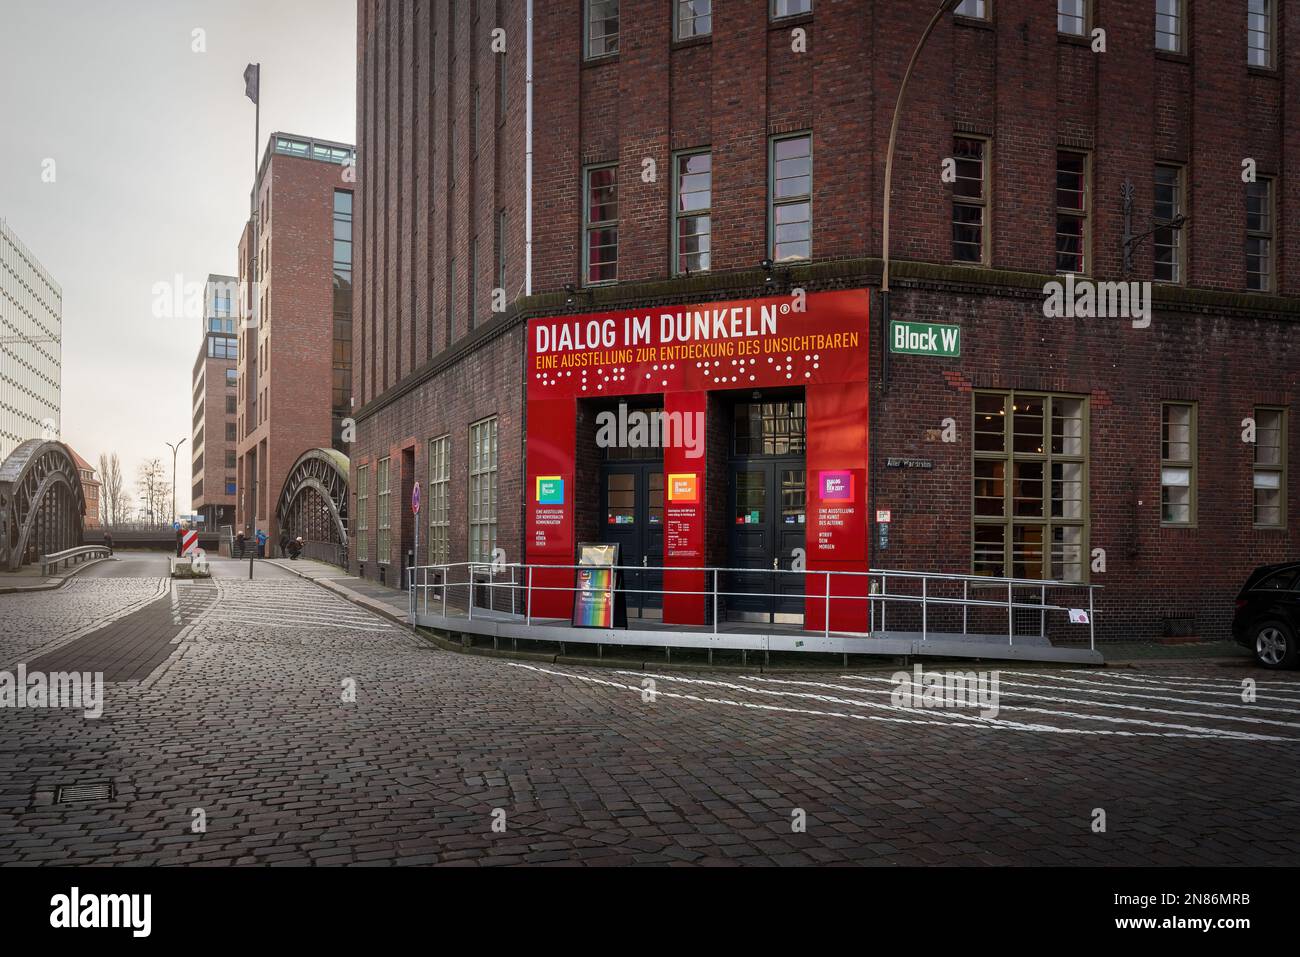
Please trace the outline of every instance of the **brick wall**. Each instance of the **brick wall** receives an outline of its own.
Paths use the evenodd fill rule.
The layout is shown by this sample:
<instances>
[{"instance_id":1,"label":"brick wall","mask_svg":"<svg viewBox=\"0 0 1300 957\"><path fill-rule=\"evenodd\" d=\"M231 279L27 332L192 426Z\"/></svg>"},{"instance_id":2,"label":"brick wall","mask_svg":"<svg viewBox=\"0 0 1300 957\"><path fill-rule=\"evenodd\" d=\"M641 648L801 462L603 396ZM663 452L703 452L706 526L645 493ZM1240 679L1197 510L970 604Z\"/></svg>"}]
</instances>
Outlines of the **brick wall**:
<instances>
[{"instance_id":1,"label":"brick wall","mask_svg":"<svg viewBox=\"0 0 1300 957\"><path fill-rule=\"evenodd\" d=\"M1188 0L1187 53L1156 53L1152 10L1145 5L1095 4L1108 52L1057 34L1052 6L1035 0L996 0L988 23L944 17L916 66L899 129L892 194L895 317L959 322L966 345L960 360L894 357L889 394L872 398L877 454L933 457L930 473L876 468L874 495L895 513L889 564L965 572L970 564L970 389L986 387L1054 390L1090 396L1090 546L1107 549L1106 635L1151 635L1166 614L1195 612L1202 630L1221 629L1236 584L1251 564L1296 553L1300 504L1293 489L1287 532L1256 531L1249 522L1249 450L1239 441L1240 421L1258 403L1290 405L1289 462L1300 463L1296 346L1300 260L1289 245L1300 197L1300 127L1283 119L1300 96L1300 5L1279 11L1279 70L1246 68L1245 5L1231 0ZM533 297L523 297L524 5L359 0L358 141L364 190L359 196L355 398L360 426L353 467L415 441L418 475L427 475L427 439L449 431L453 438L452 558L465 560L465 447L470 421L500 414L500 538L513 561L520 549L523 322L532 315L762 295L767 291L757 265L767 254L768 142L772 134L813 131L813 266L793 275L808 290L879 285L885 148L901 75L932 8L852 0L816 0L814 14L770 24L765 0L716 3L712 37L674 42L666 2L623 0L619 54L584 62L580 2L535 3ZM1089 263L1097 278L1122 278L1122 186L1134 187L1134 231L1149 229L1156 162L1186 165L1186 286L1162 292L1152 328L1042 317L1042 286L1055 272L1055 161L1060 146L1089 154ZM669 281L672 151L704 147L713 150L712 275ZM938 177L957 133L990 139L989 269L950 268L951 191ZM1194 531L1159 527L1159 401L1194 398L1200 407L1199 524ZM567 299L563 286L581 283L582 170L597 161L619 163L620 285ZM1239 164L1247 155L1276 180L1277 297L1243 295L1245 199ZM496 56L487 45L497 24L506 30L507 109L473 152L468 128L476 84L481 115L496 114ZM507 313L491 316L486 307L496 280L491 245L496 209L507 209ZM924 439L948 415L962 425L960 442L940 447ZM1136 247L1132 280L1152 278L1150 241ZM709 561L721 563L726 530L709 530ZM710 496L725 463L710 441ZM469 243L477 236L479 274L467 281ZM873 385L880 377L879 329L870 359ZM795 29L807 35L807 53L791 49ZM653 182L641 177L646 158L655 161ZM472 333L467 296L478 305ZM580 481L598 471L580 462Z\"/></svg>"}]
</instances>

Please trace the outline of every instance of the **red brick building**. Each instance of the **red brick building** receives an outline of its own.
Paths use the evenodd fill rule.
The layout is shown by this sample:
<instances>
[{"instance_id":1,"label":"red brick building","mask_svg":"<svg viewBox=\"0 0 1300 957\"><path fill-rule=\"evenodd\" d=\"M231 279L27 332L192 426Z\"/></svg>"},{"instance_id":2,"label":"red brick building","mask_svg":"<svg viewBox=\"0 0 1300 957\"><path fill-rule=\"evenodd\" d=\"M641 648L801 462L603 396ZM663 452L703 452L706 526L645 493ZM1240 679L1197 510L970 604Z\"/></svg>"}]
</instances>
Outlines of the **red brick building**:
<instances>
[{"instance_id":1,"label":"red brick building","mask_svg":"<svg viewBox=\"0 0 1300 957\"><path fill-rule=\"evenodd\" d=\"M85 503L83 523L85 529L95 529L102 528L104 524L102 512L101 483L97 478L95 468L69 447L68 449L78 470Z\"/></svg>"},{"instance_id":2,"label":"red brick building","mask_svg":"<svg viewBox=\"0 0 1300 957\"><path fill-rule=\"evenodd\" d=\"M351 400L352 306L352 202L356 182L355 151L351 145L283 133L273 133L264 152L254 196L255 218L245 227L239 246L242 324L238 332L236 526L250 536L260 529L277 541L276 506L290 469L301 454L312 448L343 449L343 431Z\"/></svg>"},{"instance_id":3,"label":"red brick building","mask_svg":"<svg viewBox=\"0 0 1300 957\"><path fill-rule=\"evenodd\" d=\"M191 512L202 516L205 530L219 531L220 527L234 524L235 518L237 451L237 368L238 340L236 327L239 297L237 277L210 274L205 287L203 336L192 374L193 404L191 448L192 470Z\"/></svg>"},{"instance_id":4,"label":"red brick building","mask_svg":"<svg viewBox=\"0 0 1300 957\"><path fill-rule=\"evenodd\" d=\"M792 0L534 2L530 36L525 4L358 2L358 319L355 330L354 559L365 575L395 581L414 540L408 498L416 479L425 487L418 563L490 558L568 564L576 541L618 540L625 563L767 569L806 549L810 567L902 569L1100 583L1099 637L1149 637L1180 631L1221 638L1246 570L1299 552L1300 257L1291 248L1299 203L1300 8L1271 0L1112 4L1070 0L967 0L941 18L918 60L900 116L891 199L891 329L881 323L884 162L900 79L936 5ZM702 416L704 455L694 466L663 452L602 448L595 418L619 402L632 406ZM698 327L684 365L660 376L662 328L725 305L760 322L757 332ZM860 378L845 384L791 338L813 329L847 334ZM851 494L856 540L826 549L813 517L832 495ZM687 474L700 499L685 538L666 545L674 477ZM800 616L798 601L737 602L726 613ZM787 371L732 375L748 347ZM861 296L846 312L837 290Z\"/></svg>"}]
</instances>

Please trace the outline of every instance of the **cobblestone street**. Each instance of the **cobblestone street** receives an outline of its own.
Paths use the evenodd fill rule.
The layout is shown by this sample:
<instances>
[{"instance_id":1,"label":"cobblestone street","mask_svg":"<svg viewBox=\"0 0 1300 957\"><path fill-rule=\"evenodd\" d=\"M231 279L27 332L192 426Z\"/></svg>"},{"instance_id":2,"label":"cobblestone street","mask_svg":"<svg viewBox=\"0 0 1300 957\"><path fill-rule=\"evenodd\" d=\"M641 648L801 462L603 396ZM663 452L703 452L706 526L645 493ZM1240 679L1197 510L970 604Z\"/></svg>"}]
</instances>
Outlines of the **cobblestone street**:
<instances>
[{"instance_id":1,"label":"cobblestone street","mask_svg":"<svg viewBox=\"0 0 1300 957\"><path fill-rule=\"evenodd\" d=\"M1172 662L1103 671L1002 668L1000 712L986 719L973 712L905 710L891 705L890 671L775 673L636 671L478 657L442 651L316 585L261 563L250 583L246 564L216 561L213 582L170 584L156 560L122 557L47 593L0 596L0 672L46 660L50 669L78 670L80 657L132 641L137 619L166 649L144 677L106 683L103 716L93 720L74 709L0 709L0 863L427 864L583 863L588 864L1300 864L1300 680L1292 673L1265 673L1243 663ZM112 799L57 803L59 786L111 781ZM1258 681L1256 700L1241 701L1245 678ZM1105 832L1092 830L1098 808L1105 813Z\"/></svg>"}]
</instances>

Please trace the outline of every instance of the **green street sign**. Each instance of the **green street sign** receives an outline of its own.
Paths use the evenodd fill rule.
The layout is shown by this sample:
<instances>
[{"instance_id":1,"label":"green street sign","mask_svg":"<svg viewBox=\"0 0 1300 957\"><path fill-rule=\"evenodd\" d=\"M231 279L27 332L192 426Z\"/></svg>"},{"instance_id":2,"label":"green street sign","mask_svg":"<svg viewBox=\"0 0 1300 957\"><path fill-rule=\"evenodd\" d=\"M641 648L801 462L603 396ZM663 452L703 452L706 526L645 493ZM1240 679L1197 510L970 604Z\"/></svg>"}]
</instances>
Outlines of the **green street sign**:
<instances>
[{"instance_id":1,"label":"green street sign","mask_svg":"<svg viewBox=\"0 0 1300 957\"><path fill-rule=\"evenodd\" d=\"M956 325L891 321L890 326L890 351L894 353L951 357L961 356L961 327Z\"/></svg>"}]
</instances>

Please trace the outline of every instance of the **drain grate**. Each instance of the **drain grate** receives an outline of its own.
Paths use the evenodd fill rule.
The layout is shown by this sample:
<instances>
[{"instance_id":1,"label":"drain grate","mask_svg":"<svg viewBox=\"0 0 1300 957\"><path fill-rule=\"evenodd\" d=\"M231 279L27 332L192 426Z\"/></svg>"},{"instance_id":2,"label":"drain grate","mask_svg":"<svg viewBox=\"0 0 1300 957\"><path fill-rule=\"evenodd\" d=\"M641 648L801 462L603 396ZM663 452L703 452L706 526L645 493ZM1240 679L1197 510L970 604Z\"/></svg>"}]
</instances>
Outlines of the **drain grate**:
<instances>
[{"instance_id":1,"label":"drain grate","mask_svg":"<svg viewBox=\"0 0 1300 957\"><path fill-rule=\"evenodd\" d=\"M67 803L102 800L111 800L114 796L114 788L112 782L98 782L81 784L63 785L58 787L56 797L56 803Z\"/></svg>"}]
</instances>

